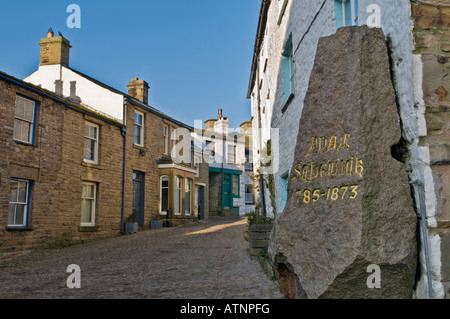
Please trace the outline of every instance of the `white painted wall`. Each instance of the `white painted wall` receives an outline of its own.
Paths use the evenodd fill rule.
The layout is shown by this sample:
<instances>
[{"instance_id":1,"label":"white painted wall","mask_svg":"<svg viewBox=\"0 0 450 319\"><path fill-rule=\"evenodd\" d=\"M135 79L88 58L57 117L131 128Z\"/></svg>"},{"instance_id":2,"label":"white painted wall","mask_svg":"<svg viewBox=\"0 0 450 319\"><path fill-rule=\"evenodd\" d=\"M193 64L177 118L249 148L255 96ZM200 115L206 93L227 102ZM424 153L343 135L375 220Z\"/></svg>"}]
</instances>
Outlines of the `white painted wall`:
<instances>
[{"instance_id":1,"label":"white painted wall","mask_svg":"<svg viewBox=\"0 0 450 319\"><path fill-rule=\"evenodd\" d=\"M68 97L70 96L70 82L75 81L76 83L76 94L81 100L81 104L121 122L123 121L123 95L113 92L107 89L61 65L51 65L47 66L40 66L38 70L23 80L35 85L39 85L43 88L55 92L55 81L62 79L63 83L63 96Z\"/></svg>"}]
</instances>

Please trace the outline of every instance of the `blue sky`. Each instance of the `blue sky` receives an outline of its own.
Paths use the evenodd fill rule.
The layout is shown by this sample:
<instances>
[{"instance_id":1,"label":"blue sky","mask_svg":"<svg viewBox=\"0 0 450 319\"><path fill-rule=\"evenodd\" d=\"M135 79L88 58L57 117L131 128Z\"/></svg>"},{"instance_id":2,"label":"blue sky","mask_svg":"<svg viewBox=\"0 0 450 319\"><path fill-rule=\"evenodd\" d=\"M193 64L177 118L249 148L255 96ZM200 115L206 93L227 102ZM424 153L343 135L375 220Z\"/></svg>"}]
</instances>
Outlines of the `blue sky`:
<instances>
[{"instance_id":1,"label":"blue sky","mask_svg":"<svg viewBox=\"0 0 450 319\"><path fill-rule=\"evenodd\" d=\"M70 63L71 67L119 90L126 93L128 83L134 76L145 80L150 84L149 101L150 105L187 124L194 125L193 120L217 118L217 110L222 107L224 116L229 117L231 128L238 128L241 123L251 119L250 101L246 98L261 0L129 0L125 1L83 0L45 0L33 1L17 0L2 3L0 11L1 42L0 47L0 70L18 78L23 78L35 71L39 63L39 41L46 36L47 30L52 27L56 36L60 32L71 42ZM65 11L70 4L78 4L81 9L81 29L69 29L66 23L70 14Z\"/></svg>"}]
</instances>

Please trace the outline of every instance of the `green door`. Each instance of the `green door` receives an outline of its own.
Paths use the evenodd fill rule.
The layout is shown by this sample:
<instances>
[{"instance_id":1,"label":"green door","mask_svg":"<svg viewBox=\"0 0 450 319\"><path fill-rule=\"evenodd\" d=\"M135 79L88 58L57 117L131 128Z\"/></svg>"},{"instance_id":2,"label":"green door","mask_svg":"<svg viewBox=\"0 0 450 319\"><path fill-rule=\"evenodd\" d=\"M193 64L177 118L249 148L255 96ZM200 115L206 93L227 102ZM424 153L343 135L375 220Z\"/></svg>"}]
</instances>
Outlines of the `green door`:
<instances>
[{"instance_id":1,"label":"green door","mask_svg":"<svg viewBox=\"0 0 450 319\"><path fill-rule=\"evenodd\" d=\"M223 179L223 183L222 202L222 208L225 210L231 210L232 208L232 181L231 174L224 174Z\"/></svg>"}]
</instances>

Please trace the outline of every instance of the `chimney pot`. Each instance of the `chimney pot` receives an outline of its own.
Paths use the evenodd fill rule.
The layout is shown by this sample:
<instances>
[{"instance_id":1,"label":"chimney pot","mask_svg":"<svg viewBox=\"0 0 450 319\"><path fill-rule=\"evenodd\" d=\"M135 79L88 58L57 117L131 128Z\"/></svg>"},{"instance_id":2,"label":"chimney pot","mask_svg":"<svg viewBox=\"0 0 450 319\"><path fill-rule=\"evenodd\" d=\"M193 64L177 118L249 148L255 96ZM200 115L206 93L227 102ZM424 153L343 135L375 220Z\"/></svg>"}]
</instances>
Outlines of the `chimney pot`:
<instances>
[{"instance_id":1,"label":"chimney pot","mask_svg":"<svg viewBox=\"0 0 450 319\"><path fill-rule=\"evenodd\" d=\"M50 28L47 33L47 38L52 38L54 36L54 32L53 32L52 28Z\"/></svg>"}]
</instances>

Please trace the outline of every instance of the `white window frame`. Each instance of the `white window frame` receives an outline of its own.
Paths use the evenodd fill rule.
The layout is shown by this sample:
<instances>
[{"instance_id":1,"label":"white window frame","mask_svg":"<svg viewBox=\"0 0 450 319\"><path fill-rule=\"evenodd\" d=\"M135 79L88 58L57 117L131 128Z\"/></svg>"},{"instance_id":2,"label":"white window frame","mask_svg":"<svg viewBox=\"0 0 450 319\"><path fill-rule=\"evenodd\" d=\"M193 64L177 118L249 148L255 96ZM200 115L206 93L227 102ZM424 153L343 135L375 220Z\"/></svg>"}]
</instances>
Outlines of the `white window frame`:
<instances>
[{"instance_id":1,"label":"white window frame","mask_svg":"<svg viewBox=\"0 0 450 319\"><path fill-rule=\"evenodd\" d=\"M14 122L15 120L14 129L14 135L13 139L19 142L34 145L34 141L36 120L36 110L37 102L31 99L18 95L16 95L15 106L15 111ZM17 113L17 104L18 100L24 100L22 102L33 103L33 111L32 120L26 119L18 114ZM29 130L27 139L22 139L23 124L29 125ZM21 131L20 133L20 137L15 137L17 132L16 131L16 122L20 122L20 127Z\"/></svg>"},{"instance_id":2,"label":"white window frame","mask_svg":"<svg viewBox=\"0 0 450 319\"><path fill-rule=\"evenodd\" d=\"M160 215L167 215L168 211L165 210L164 212L162 209L162 199L163 189L167 189L167 193L168 199L167 197L168 203L168 208L169 210L170 200L170 180L169 176L165 175L160 177L160 202L159 206L160 210ZM163 183L162 185L163 179L167 179L167 187L163 187Z\"/></svg>"},{"instance_id":3,"label":"white window frame","mask_svg":"<svg viewBox=\"0 0 450 319\"><path fill-rule=\"evenodd\" d=\"M174 181L174 214L177 215L181 215L182 207L182 185L183 187L182 177L178 176L175 176ZM177 192L179 192L178 201L177 200ZM178 208L177 206L178 204Z\"/></svg>"},{"instance_id":4,"label":"white window frame","mask_svg":"<svg viewBox=\"0 0 450 319\"><path fill-rule=\"evenodd\" d=\"M10 195L8 215L8 220L7 227L15 228L19 228L28 227L28 223L30 202L29 196L30 198L30 187L31 181L26 180L12 179L10 181ZM17 197L16 201L11 201L11 183L17 183L17 194L19 194L18 190L21 183L26 183L25 197L26 197L24 202L19 202L18 198ZM17 206L20 205L24 205L23 222L24 223L20 224L15 223L11 224L9 223L10 215L11 205L14 205L14 221L16 218Z\"/></svg>"},{"instance_id":5,"label":"white window frame","mask_svg":"<svg viewBox=\"0 0 450 319\"><path fill-rule=\"evenodd\" d=\"M84 141L88 140L95 143L94 146L94 160L90 160L86 158L86 145L84 145L84 154L85 154L83 158L84 162L94 164L98 164L98 157L99 143L100 129L99 125L89 122L85 122L85 132ZM91 128L95 128L97 132L96 136L95 138L91 136L86 136L86 127L89 126L89 133L91 133Z\"/></svg>"},{"instance_id":6,"label":"white window frame","mask_svg":"<svg viewBox=\"0 0 450 319\"><path fill-rule=\"evenodd\" d=\"M193 182L191 179L187 178L185 180L185 214L186 216L190 216L192 212L192 188Z\"/></svg>"},{"instance_id":7,"label":"white window frame","mask_svg":"<svg viewBox=\"0 0 450 319\"><path fill-rule=\"evenodd\" d=\"M134 120L134 144L138 146L143 147L144 145L144 135L145 129L144 131L145 125L145 117L144 113L137 111L135 111ZM136 114L141 116L142 120L142 123L137 123L136 120ZM138 128L139 132L140 140L138 141L136 141L136 127Z\"/></svg>"},{"instance_id":8,"label":"white window frame","mask_svg":"<svg viewBox=\"0 0 450 319\"><path fill-rule=\"evenodd\" d=\"M97 199L97 185L96 183L88 182L83 182L83 187L86 186L94 186L94 197L84 197L82 191L82 201L87 200L91 201L91 213L92 211L91 217L91 221L89 222L85 222L81 221L80 224L82 226L95 226L96 217ZM83 218L83 204L81 210L81 218Z\"/></svg>"}]
</instances>

